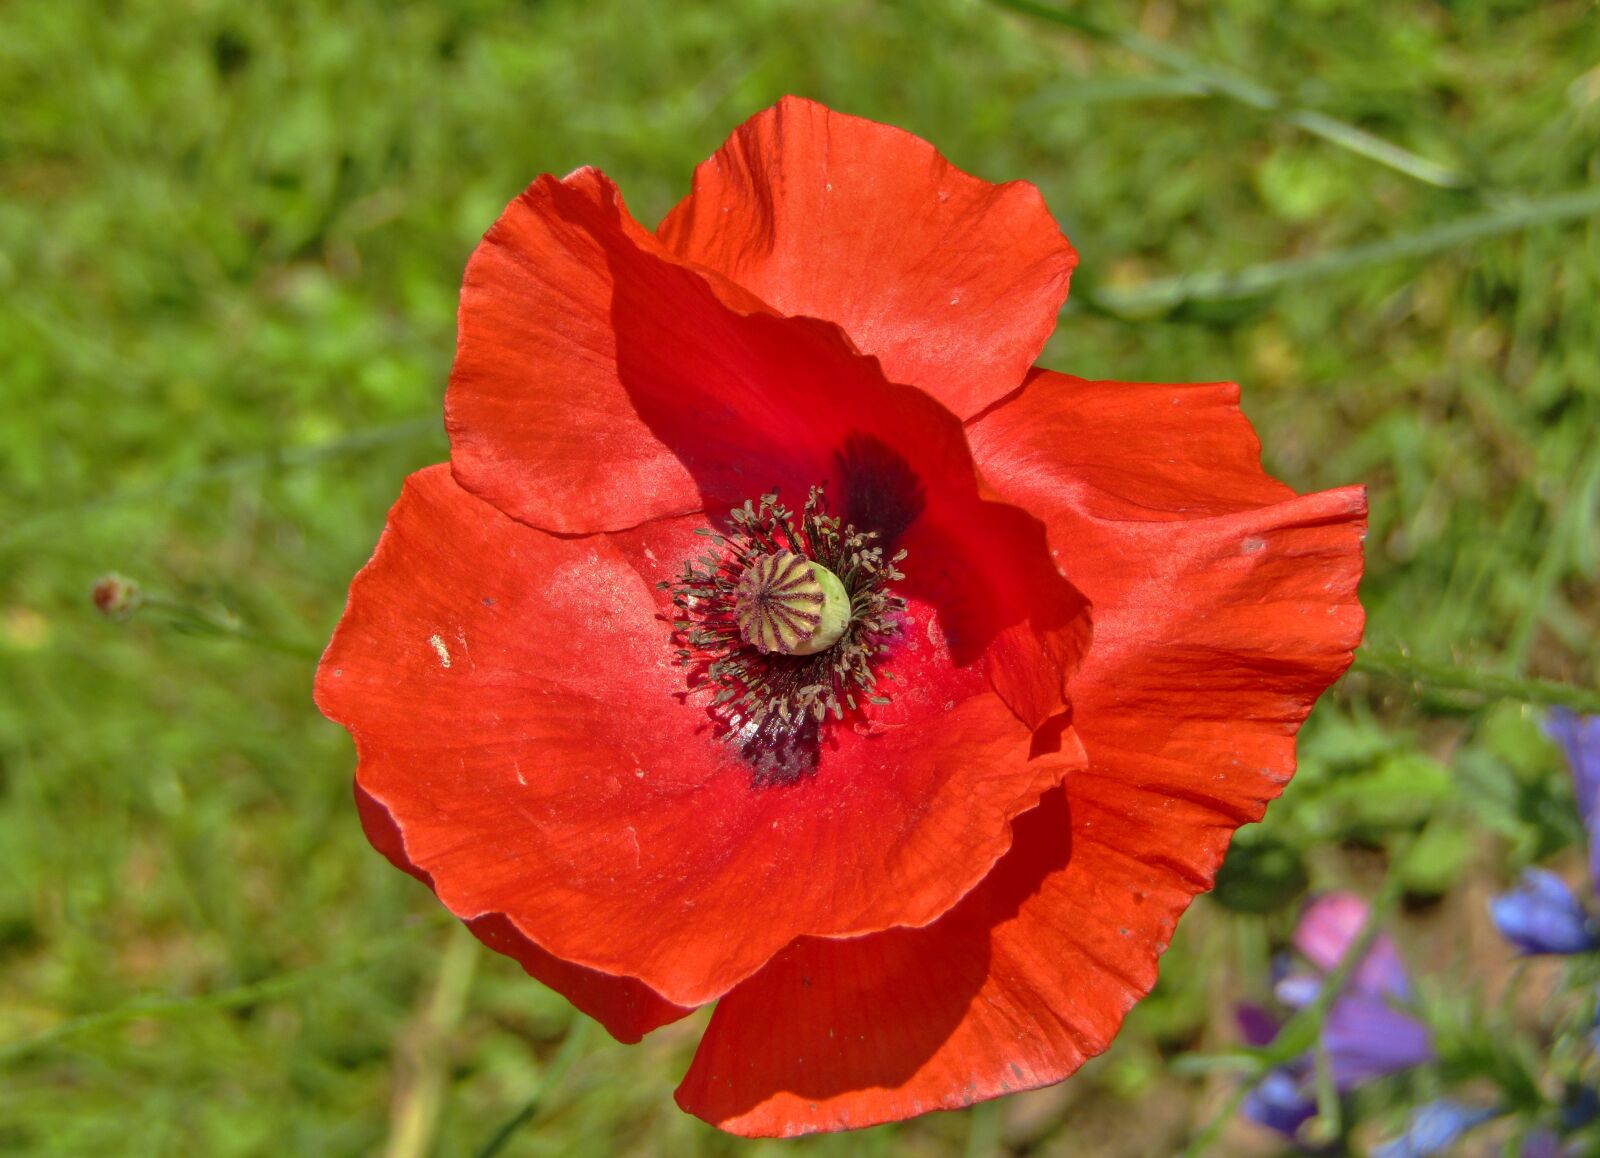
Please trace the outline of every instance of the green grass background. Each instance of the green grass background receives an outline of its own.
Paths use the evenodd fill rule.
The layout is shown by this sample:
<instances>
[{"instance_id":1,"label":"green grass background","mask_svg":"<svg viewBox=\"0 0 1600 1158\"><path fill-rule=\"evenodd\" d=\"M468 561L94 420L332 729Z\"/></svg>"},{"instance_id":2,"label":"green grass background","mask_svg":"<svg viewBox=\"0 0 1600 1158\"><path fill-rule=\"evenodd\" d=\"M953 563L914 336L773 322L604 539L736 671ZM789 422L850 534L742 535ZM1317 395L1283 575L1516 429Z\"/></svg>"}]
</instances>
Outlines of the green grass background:
<instances>
[{"instance_id":1,"label":"green grass background","mask_svg":"<svg viewBox=\"0 0 1600 1158\"><path fill-rule=\"evenodd\" d=\"M1415 952L1441 970L1483 968L1481 889L1579 839L1559 761L1539 735L1536 676L1593 688L1597 673L1600 470L1600 25L1593 2L1246 0L1071 5L1097 32L978 2L438 3L9 0L0 24L0 1152L24 1154L474 1154L504 1137L506 1154L1149 1154L1169 1152L1208 1120L1228 1082L1181 1065L1184 1053L1224 1045L1227 1002L1259 989L1300 889L1402 876L1414 919L1452 933ZM439 415L464 259L503 205L537 173L600 165L651 222L686 191L691 170L743 118L789 91L913 130L983 178L1035 181L1083 256L1071 302L1043 362L1090 377L1241 381L1271 469L1301 490L1365 480L1374 500L1366 599L1371 647L1449 669L1427 684L1357 673L1330 695L1307 728L1302 774L1265 824L1245 833L1225 888L1186 920L1158 988L1109 1056L1057 1091L896 1127L784 1146L734 1142L676 1111L669 1098L699 1022L625 1049L452 927L429 896L365 847L349 799L352 745L310 705L311 668L406 472L446 456ZM126 624L93 613L89 584L112 569L137 579L152 603ZM1489 697L1455 668L1505 677ZM1264 1152L1242 1134L1224 1152Z\"/></svg>"}]
</instances>

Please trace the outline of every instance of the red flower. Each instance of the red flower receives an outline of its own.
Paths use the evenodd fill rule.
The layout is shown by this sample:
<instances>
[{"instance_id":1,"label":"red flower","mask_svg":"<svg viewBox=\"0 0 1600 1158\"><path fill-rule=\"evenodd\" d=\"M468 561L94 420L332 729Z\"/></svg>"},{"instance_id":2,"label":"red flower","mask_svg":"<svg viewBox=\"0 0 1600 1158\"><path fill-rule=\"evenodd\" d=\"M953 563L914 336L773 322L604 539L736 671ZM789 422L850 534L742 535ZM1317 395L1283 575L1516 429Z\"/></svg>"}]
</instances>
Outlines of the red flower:
<instances>
[{"instance_id":1,"label":"red flower","mask_svg":"<svg viewBox=\"0 0 1600 1158\"><path fill-rule=\"evenodd\" d=\"M459 350L445 404L452 460L410 478L321 664L317 702L357 739L357 794L369 838L490 943L627 1041L721 999L677 1100L690 1111L732 1132L769 1136L868 1125L1056 1082L1107 1046L1129 1007L1149 989L1179 913L1213 878L1234 828L1259 816L1292 773L1296 729L1357 644L1364 493L1357 487L1300 497L1264 474L1234 386L1088 382L1030 366L1054 325L1076 258L1032 185L979 182L906 133L790 98L739 128L655 234L630 218L615 187L596 170L540 179L510 205L471 258L461 298Z\"/></svg>"}]
</instances>

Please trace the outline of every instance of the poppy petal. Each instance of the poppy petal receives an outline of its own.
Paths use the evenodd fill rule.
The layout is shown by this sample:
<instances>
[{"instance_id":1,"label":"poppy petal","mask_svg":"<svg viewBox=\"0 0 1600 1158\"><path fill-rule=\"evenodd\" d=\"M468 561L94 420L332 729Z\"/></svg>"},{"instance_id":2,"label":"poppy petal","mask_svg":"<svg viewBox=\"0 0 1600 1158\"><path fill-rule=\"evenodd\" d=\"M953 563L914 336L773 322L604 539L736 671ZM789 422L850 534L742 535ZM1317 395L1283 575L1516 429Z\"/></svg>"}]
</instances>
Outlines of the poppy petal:
<instances>
[{"instance_id":1,"label":"poppy petal","mask_svg":"<svg viewBox=\"0 0 1600 1158\"><path fill-rule=\"evenodd\" d=\"M1365 502L1359 487L1298 498L1260 471L1255 437L1238 411L1233 387L1123 387L1037 373L1023 392L969 430L978 467L1000 496L1042 517L1064 570L1095 606L1094 640L1070 688L1074 724L1090 764L1015 825L1016 843L983 885L935 925L847 942L800 941L720 1003L678 1096L682 1107L734 1133L771 1135L860 1126L1059 1081L1108 1045L1128 1008L1149 989L1178 917L1194 895L1210 886L1234 828L1259 816L1293 771L1295 732L1318 695L1348 665L1363 622L1357 599Z\"/></svg>"},{"instance_id":2,"label":"poppy petal","mask_svg":"<svg viewBox=\"0 0 1600 1158\"><path fill-rule=\"evenodd\" d=\"M553 956L522 934L503 913L489 913L465 922L483 944L516 960L530 976L566 997L580 1011L600 1022L617 1040L631 1045L653 1030L687 1016L693 1010L667 1002L636 979L606 974L577 966ZM432 888L431 877L411 863L406 855L401 834L389 811L357 784L355 794L360 819L370 843L396 867Z\"/></svg>"},{"instance_id":3,"label":"poppy petal","mask_svg":"<svg viewBox=\"0 0 1600 1158\"><path fill-rule=\"evenodd\" d=\"M542 176L506 208L469 259L460 298L457 353L444 405L453 465L460 483L515 517L552 531L579 532L621 528L655 517L698 510L698 493L687 469L636 414L619 376L612 314L614 273L609 264L610 249L629 245L628 236L648 238L627 213L614 186L597 172L584 168L562 181Z\"/></svg>"},{"instance_id":4,"label":"poppy petal","mask_svg":"<svg viewBox=\"0 0 1600 1158\"><path fill-rule=\"evenodd\" d=\"M1063 685L1087 637L1086 603L1051 563L1043 525L1022 511L981 497L960 421L921 390L887 381L875 360L859 355L836 325L808 318L783 318L731 308L703 274L661 258L640 242L610 182L591 170L558 183L544 178L513 204L474 257L463 293L461 350L447 400L453 467L458 483L521 522L560 532L632 527L660 516L696 510L722 512L771 489L793 498L822 483L848 521L912 553L905 591L935 605L961 668L982 659L994 686L1022 720L1033 727L1064 706ZM582 283L582 273L545 256L557 236L566 247L587 246L591 291L571 287L567 315L527 289L537 261ZM589 294L587 331L568 316ZM567 353L583 362L562 370ZM548 329L537 343L528 328Z\"/></svg>"},{"instance_id":5,"label":"poppy petal","mask_svg":"<svg viewBox=\"0 0 1600 1158\"><path fill-rule=\"evenodd\" d=\"M955 672L933 687L910 686L881 714L831 731L815 772L783 787L757 788L734 746L718 739L703 707L686 696L683 670L674 665L665 595L653 586L700 544L698 519L658 521L624 535L567 538L529 529L458 487L445 467L433 467L410 478L374 557L353 585L350 603L319 670L318 704L357 738L360 786L395 819L410 863L429 876L442 902L464 920L498 912L546 952L586 969L634 979L679 1007L704 1004L748 976L797 935L851 936L935 920L970 890L1011 844L1009 820L1029 808L1074 765L1069 745L1028 758L1035 741L975 669L955 669L936 620L918 624L897 670Z\"/></svg>"},{"instance_id":6,"label":"poppy petal","mask_svg":"<svg viewBox=\"0 0 1600 1158\"><path fill-rule=\"evenodd\" d=\"M1021 394L971 427L969 435L980 470L1001 496L1043 519L1062 570L1094 605L1094 643L1070 689L1076 722L1091 761L1090 772L1074 779L1074 802L1090 798L1145 820L1158 808L1176 826L1193 826L1164 859L1193 892L1207 887L1236 826L1257 817L1293 772L1295 733L1317 697L1349 665L1364 622L1356 591L1361 573L1366 506L1364 490L1353 487L1298 497L1260 470L1258 441L1237 405L1238 388L1229 384L1189 386L1094 383L1038 371Z\"/></svg>"},{"instance_id":7,"label":"poppy petal","mask_svg":"<svg viewBox=\"0 0 1600 1158\"><path fill-rule=\"evenodd\" d=\"M1127 1010L1155 981L1152 941L1164 946L1183 891L1140 862L1138 847L1123 853L1082 838L1116 820L1099 810L1069 808L1067 792L1057 789L1016 823L1013 849L960 905L926 929L897 930L853 941L800 940L719 1003L676 1099L684 1109L728 1131L749 1136L782 1136L871 1125L1051 1084L1108 1046Z\"/></svg>"},{"instance_id":8,"label":"poppy petal","mask_svg":"<svg viewBox=\"0 0 1600 1158\"><path fill-rule=\"evenodd\" d=\"M958 671L980 660L990 684L1023 723L1033 730L1067 707L1066 681L1080 661L1092 633L1088 602L1060 573L1051 558L1043 524L1014 506L957 493L917 522L900 541L907 551L905 593L924 602L939 620ZM936 667L920 676L924 683L935 684L943 677Z\"/></svg>"},{"instance_id":9,"label":"poppy petal","mask_svg":"<svg viewBox=\"0 0 1600 1158\"><path fill-rule=\"evenodd\" d=\"M900 129L831 111L809 100L788 97L743 124L695 174L693 192L668 215L657 233L670 251L684 259L717 271L786 314L824 318L840 324L860 349L879 358L890 380L916 384L961 417L969 417L1017 387L1053 329L1077 258L1035 187L1022 181L993 185L956 169L928 143Z\"/></svg>"}]
</instances>

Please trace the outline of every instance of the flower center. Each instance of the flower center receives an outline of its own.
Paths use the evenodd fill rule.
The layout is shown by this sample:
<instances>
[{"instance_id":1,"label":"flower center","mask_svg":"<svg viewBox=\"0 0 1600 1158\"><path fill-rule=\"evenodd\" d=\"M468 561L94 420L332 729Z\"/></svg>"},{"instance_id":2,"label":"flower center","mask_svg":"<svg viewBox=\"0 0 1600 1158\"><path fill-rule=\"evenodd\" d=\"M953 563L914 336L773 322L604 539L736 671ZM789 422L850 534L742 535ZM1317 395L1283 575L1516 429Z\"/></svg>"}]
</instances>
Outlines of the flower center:
<instances>
[{"instance_id":1,"label":"flower center","mask_svg":"<svg viewBox=\"0 0 1600 1158\"><path fill-rule=\"evenodd\" d=\"M674 624L678 663L690 669L689 688L712 692L711 710L754 768L757 783L787 783L814 767L823 722L861 711L863 704L889 702L879 689L875 661L899 629L905 601L889 592L889 585L905 577L897 568L904 550L887 559L875 533L861 532L828 513L822 487L813 487L798 518L771 493L732 511L728 535L702 530L716 548L687 563L676 583L662 582L679 612Z\"/></svg>"},{"instance_id":2,"label":"flower center","mask_svg":"<svg viewBox=\"0 0 1600 1158\"><path fill-rule=\"evenodd\" d=\"M839 579L825 567L791 551L785 550L759 557L746 566L734 589L734 616L744 640L762 653L810 655L827 650L843 636L851 617L851 601Z\"/></svg>"}]
</instances>

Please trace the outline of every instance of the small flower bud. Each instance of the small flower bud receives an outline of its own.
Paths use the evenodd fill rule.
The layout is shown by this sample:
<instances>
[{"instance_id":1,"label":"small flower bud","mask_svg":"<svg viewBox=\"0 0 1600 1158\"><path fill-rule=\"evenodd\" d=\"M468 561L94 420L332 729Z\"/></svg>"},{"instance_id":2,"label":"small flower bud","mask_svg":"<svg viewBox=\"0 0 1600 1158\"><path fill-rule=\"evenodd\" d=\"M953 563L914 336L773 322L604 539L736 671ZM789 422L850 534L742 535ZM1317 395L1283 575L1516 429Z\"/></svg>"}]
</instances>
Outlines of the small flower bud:
<instances>
[{"instance_id":1,"label":"small flower bud","mask_svg":"<svg viewBox=\"0 0 1600 1158\"><path fill-rule=\"evenodd\" d=\"M143 599L141 590L135 582L114 572L96 579L92 589L92 599L95 606L106 617L116 620L127 619L141 604Z\"/></svg>"}]
</instances>

